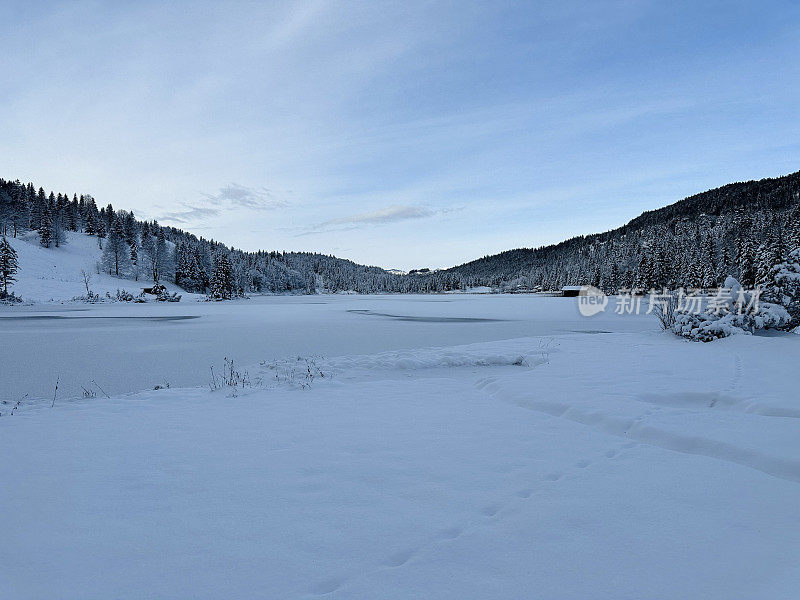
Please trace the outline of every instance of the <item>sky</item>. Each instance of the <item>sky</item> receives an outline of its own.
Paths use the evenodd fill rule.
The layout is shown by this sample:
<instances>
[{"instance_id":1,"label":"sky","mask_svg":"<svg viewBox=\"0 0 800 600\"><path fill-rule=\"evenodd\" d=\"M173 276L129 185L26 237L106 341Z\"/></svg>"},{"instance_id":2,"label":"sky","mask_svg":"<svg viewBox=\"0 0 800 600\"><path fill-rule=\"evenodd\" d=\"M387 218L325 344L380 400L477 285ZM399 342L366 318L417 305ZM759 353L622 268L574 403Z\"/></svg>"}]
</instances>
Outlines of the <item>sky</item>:
<instances>
[{"instance_id":1,"label":"sky","mask_svg":"<svg viewBox=\"0 0 800 600\"><path fill-rule=\"evenodd\" d=\"M448 267L511 248L534 247L619 226L642 212L726 183L786 174L800 169L800 4L793 2L532 2L305 1L301 2L5 2L0 3L0 73L0 178L28 181L59 192L92 194L97 201L243 249L318 251L388 268Z\"/></svg>"}]
</instances>

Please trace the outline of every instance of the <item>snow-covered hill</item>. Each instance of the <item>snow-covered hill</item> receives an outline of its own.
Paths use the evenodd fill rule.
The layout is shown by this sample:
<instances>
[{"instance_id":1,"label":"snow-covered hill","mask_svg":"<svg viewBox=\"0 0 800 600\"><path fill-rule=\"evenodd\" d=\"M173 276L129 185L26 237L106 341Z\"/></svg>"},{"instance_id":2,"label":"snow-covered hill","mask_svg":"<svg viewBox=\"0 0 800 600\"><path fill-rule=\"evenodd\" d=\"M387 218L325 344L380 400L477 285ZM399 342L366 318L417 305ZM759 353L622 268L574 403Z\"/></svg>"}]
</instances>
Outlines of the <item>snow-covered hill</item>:
<instances>
[{"instance_id":1,"label":"snow-covered hill","mask_svg":"<svg viewBox=\"0 0 800 600\"><path fill-rule=\"evenodd\" d=\"M12 290L26 301L39 302L60 302L69 301L75 297L87 295L81 270L91 274L90 289L95 293L105 297L106 291L113 296L118 289L124 289L132 293L139 293L142 287L149 287L152 283L143 279L139 281L111 276L102 272L98 264L102 255L96 237L74 232L66 232L66 243L57 248L45 248L40 245L38 235L34 232L26 232L18 237L8 239L18 254L19 271L16 276L17 280ZM161 282L171 291L176 291L184 296L184 300L197 295L188 294L171 282Z\"/></svg>"}]
</instances>

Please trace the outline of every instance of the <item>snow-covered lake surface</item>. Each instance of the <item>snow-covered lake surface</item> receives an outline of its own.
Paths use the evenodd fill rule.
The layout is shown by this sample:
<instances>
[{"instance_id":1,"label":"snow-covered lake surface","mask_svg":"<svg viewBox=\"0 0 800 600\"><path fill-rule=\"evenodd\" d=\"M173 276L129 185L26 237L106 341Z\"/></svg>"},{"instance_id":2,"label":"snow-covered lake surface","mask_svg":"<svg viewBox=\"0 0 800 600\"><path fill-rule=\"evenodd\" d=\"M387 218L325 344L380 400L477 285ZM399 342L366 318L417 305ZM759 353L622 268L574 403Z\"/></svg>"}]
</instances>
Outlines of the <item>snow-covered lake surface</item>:
<instances>
[{"instance_id":1,"label":"snow-covered lake surface","mask_svg":"<svg viewBox=\"0 0 800 600\"><path fill-rule=\"evenodd\" d=\"M739 336L704 345L659 332L652 317L605 314L589 319L579 316L574 300L520 296L322 297L264 298L228 304L209 304L16 307L1 311L3 399L23 394L51 397L55 376L62 376L59 401L25 401L13 417L0 406L0 598L118 598L555 599L796 598L800 583L800 402L797 382L800 336ZM226 355L268 385L236 392L205 387L210 362L220 367ZM278 371L257 365L261 361L312 354L321 356L316 363L322 373L307 390L275 378L300 362L289 360ZM70 391L94 378L113 398L67 400ZM172 389L152 391L166 377Z\"/></svg>"},{"instance_id":2,"label":"snow-covered lake surface","mask_svg":"<svg viewBox=\"0 0 800 600\"><path fill-rule=\"evenodd\" d=\"M497 295L401 296L267 296L226 303L209 303L190 300L177 303L129 304L50 304L16 307L0 307L0 335L9 342L0 345L3 373L0 379L0 397L9 399L28 394L32 397L51 396L58 377L63 396L80 396L93 379L109 394L145 390L169 382L171 386L201 386L210 376L210 364L220 368L226 356L242 366L294 355L333 356L432 346L444 346L527 336L568 334L577 332L653 330L653 320L648 317L618 317L612 314L587 319L579 315L574 299Z\"/></svg>"}]
</instances>

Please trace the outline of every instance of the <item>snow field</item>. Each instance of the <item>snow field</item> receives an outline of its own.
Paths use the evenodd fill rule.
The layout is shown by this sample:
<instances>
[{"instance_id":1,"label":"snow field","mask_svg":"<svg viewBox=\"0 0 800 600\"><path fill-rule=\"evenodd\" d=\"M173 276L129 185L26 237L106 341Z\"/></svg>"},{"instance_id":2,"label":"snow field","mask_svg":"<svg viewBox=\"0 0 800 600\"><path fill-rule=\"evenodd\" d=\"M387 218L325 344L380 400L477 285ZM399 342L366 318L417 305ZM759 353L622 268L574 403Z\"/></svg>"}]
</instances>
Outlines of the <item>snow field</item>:
<instances>
[{"instance_id":1,"label":"snow field","mask_svg":"<svg viewBox=\"0 0 800 600\"><path fill-rule=\"evenodd\" d=\"M731 338L710 344L693 344L666 334L640 332L541 336L436 348L409 349L320 359L320 367L333 375L303 390L289 387L245 390L169 389L119 397L33 405L13 417L0 419L1 514L7 516L0 548L0 576L9 598L179 598L665 598L793 598L800 583L800 543L797 393L792 371L798 356L795 336Z\"/></svg>"},{"instance_id":2,"label":"snow field","mask_svg":"<svg viewBox=\"0 0 800 600\"><path fill-rule=\"evenodd\" d=\"M153 283L145 279L138 281L111 276L103 272L97 273L97 265L100 260L102 251L98 248L98 241L96 237L69 231L65 232L66 243L57 248L46 248L39 246L37 232L25 232L17 238L7 238L18 255L19 270L16 282L13 287L14 292L28 302L44 303L51 302L69 302L75 297L87 295L81 272L82 269L91 274L90 290L104 297L107 291L113 297L118 289L136 293L140 292L142 287L150 287ZM177 292L185 296L183 300L200 298L200 295L189 294L169 282L164 282L170 292Z\"/></svg>"}]
</instances>

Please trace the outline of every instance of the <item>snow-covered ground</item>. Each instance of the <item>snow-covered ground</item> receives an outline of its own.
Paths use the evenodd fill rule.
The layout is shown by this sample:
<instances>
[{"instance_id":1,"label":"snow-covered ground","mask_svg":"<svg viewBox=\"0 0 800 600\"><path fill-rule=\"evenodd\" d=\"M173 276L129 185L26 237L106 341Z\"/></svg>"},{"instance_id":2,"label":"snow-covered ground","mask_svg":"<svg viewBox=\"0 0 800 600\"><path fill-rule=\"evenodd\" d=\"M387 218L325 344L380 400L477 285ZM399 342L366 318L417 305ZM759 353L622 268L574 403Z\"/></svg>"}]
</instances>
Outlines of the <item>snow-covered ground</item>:
<instances>
[{"instance_id":1,"label":"snow-covered ground","mask_svg":"<svg viewBox=\"0 0 800 600\"><path fill-rule=\"evenodd\" d=\"M278 297L226 304L211 304L15 307L1 312L3 398L11 403L0 406L0 598L334 598L349 599L644 598L795 599L800 583L800 406L796 374L800 336L738 336L703 345L658 332L655 319L645 316L579 316L574 298L460 295L443 297ZM221 369L223 356L233 357L263 387L208 390L208 360ZM95 379L113 398L68 399L79 384ZM310 387L300 388L306 363L295 356L312 354L319 372ZM63 380L55 408L50 408L55 375ZM7 416L17 394L30 393L17 412ZM166 377L172 389L151 390Z\"/></svg>"},{"instance_id":2,"label":"snow-covered ground","mask_svg":"<svg viewBox=\"0 0 800 600\"><path fill-rule=\"evenodd\" d=\"M14 292L28 302L42 303L49 302L67 302L78 296L86 296L86 289L81 271L85 271L91 275L90 288L94 293L104 296L107 292L114 296L117 290L124 289L135 294L139 293L142 287L152 286L152 282L146 280L138 281L107 275L98 266L102 253L98 245L98 238L80 233L65 232L66 242L59 247L44 248L39 243L39 235L35 232L25 232L17 238L7 238L18 255L19 271L16 276L17 280L13 287ZM169 291L180 293L192 298L199 298L199 295L188 294L173 284L164 282Z\"/></svg>"}]
</instances>

